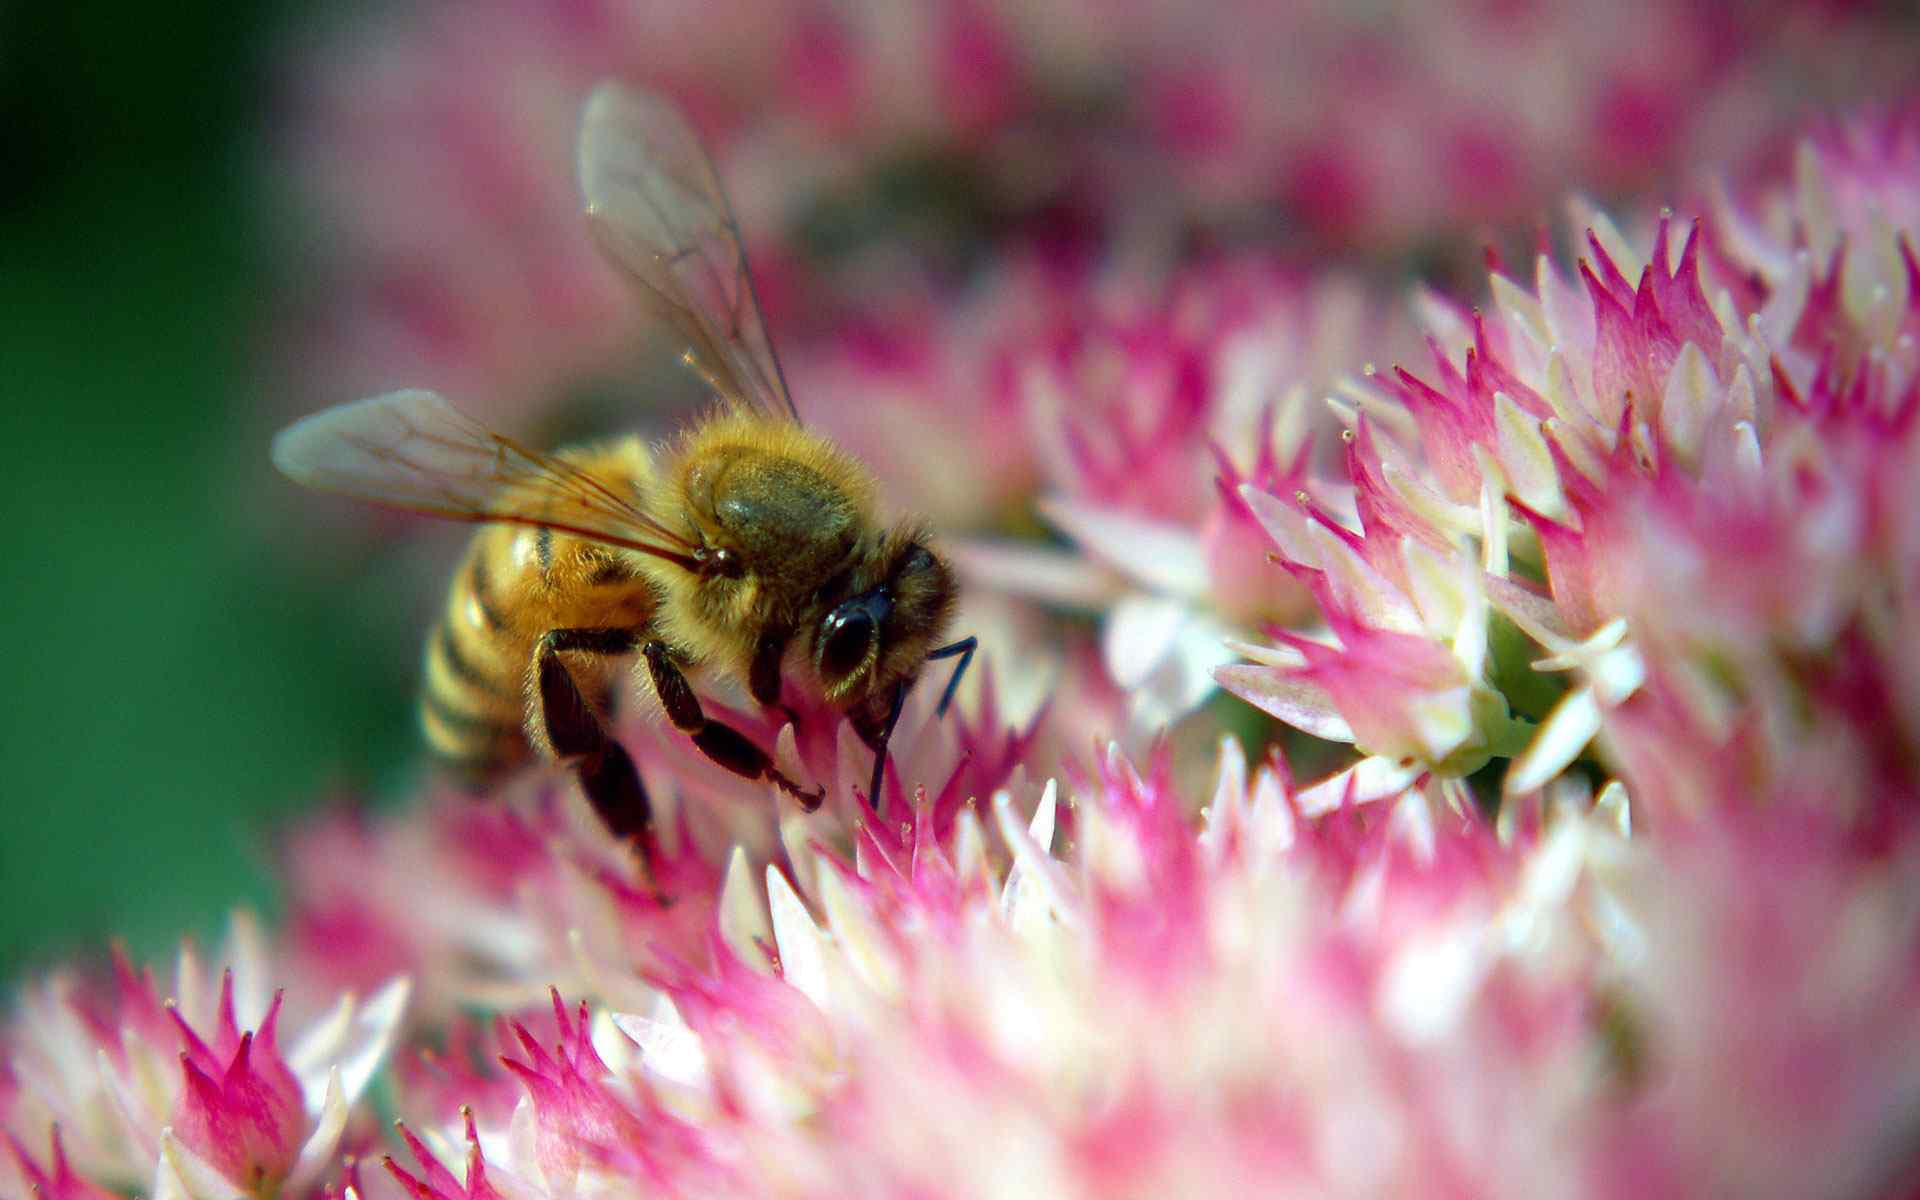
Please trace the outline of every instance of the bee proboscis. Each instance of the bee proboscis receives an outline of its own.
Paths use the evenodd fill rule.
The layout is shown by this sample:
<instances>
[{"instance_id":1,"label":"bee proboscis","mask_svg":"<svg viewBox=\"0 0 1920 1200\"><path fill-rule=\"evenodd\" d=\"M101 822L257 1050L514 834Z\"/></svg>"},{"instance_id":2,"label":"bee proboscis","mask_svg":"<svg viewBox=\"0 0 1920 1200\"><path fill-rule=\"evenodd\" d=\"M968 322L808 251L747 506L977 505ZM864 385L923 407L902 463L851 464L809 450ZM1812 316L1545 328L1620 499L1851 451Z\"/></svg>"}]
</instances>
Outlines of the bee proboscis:
<instances>
[{"instance_id":1,"label":"bee proboscis","mask_svg":"<svg viewBox=\"0 0 1920 1200\"><path fill-rule=\"evenodd\" d=\"M488 429L430 391L404 390L319 412L282 431L273 444L274 463L295 482L395 507L478 524L426 648L420 720L428 746L447 763L485 779L517 766L533 748L570 766L589 802L613 834L633 840L652 874L654 847L649 801L629 754L605 727L618 665L637 656L634 674L659 713L714 762L743 776L767 779L811 809L824 797L787 777L761 745L707 714L687 672L711 672L742 683L758 705L780 706L783 678L796 677L841 710L875 754L868 801L878 805L889 738L907 692L928 660L960 657L940 704L943 712L976 646L973 637L938 645L955 606L956 579L917 521L879 522L872 473L800 420L763 323L732 212L697 137L668 102L609 83L589 99L579 141L579 172L590 230L653 317L681 341L681 357L722 403L659 449L636 437L545 453Z\"/></svg>"}]
</instances>

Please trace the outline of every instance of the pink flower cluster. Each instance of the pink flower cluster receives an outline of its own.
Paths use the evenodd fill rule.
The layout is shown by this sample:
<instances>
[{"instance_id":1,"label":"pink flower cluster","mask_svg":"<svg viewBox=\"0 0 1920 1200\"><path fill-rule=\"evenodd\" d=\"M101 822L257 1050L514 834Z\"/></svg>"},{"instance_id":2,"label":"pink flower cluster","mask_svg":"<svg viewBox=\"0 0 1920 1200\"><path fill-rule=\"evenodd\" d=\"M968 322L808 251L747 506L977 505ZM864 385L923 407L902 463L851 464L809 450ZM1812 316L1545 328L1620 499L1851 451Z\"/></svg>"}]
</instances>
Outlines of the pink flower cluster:
<instances>
[{"instance_id":1,"label":"pink flower cluster","mask_svg":"<svg viewBox=\"0 0 1920 1200\"><path fill-rule=\"evenodd\" d=\"M1082 244L1131 226L1261 229L1306 245L1338 245L1378 258L1477 221L1533 220L1568 187L1640 193L1686 163L1743 157L1764 145L1781 96L1847 98L1900 79L1915 45L1910 29L1840 5L1774 0L1746 5L1632 3L1599 11L1571 0L1334 5L976 0L742 3L387 0L360 18L289 37L275 160L285 189L290 281L276 352L300 409L423 380L490 417L544 413L581 385L626 373L632 331L616 283L580 231L567 160L577 108L594 82L612 75L674 95L717 148L777 329L823 328L843 303L958 258L981 226L1013 226L1046 243Z\"/></svg>"},{"instance_id":2,"label":"pink flower cluster","mask_svg":"<svg viewBox=\"0 0 1920 1200\"><path fill-rule=\"evenodd\" d=\"M1484 295L1420 294L1407 321L1369 284L1248 254L1165 255L1126 237L1096 263L1028 239L959 292L915 285L790 355L809 418L871 460L893 498L952 529L984 662L950 714L923 683L900 717L883 794L868 801L869 750L831 708L725 713L823 806L726 773L657 721L619 725L653 799L663 847L650 879L561 773L533 767L484 800L433 791L388 814L325 812L283 846L287 920L271 935L245 917L215 958L187 948L164 985L125 959L28 982L0 1031L0 1195L376 1200L563 1200L583 1196L1899 1196L1920 1174L1920 110L1898 109L1819 127L1783 161L1733 173L1670 211L1618 219L1577 204L1573 253L1493 267ZM767 43L744 10L500 5L543 30L525 44L427 3L402 15L394 55L334 98L366 106L340 161L394 159L441 185L435 161L397 148L431 129L526 191L471 228L388 214L430 281L437 252L518 227L476 271L514 270L566 207L489 122L501 111L561 124L574 83L600 71L667 72L742 172L832 131L857 156L908 132L994 146L1034 105L1011 9L986 4L802 14ZM1634 55L1599 39L1578 68L1600 75L1628 60L1683 112L1665 71L1718 87L1754 35L1685 7L1649 13ZM607 306L595 260L556 262L549 299L457 331L502 356L510 391L539 391L548 339ZM1224 79L1211 69L1184 90L1147 89L1183 137L1259 164ZM415 67L424 51L528 65L519 98L439 108ZM1170 21L1148 6L1080 28L1079 65L1139 68L1137 37ZM768 52L737 93L700 91L742 47ZM422 127L382 124L384 85L426 102ZM806 95L780 133L751 85ZM1495 5L1504 28L1571 17L1552 6ZM1394 91L1351 56L1355 103Z\"/></svg>"},{"instance_id":3,"label":"pink flower cluster","mask_svg":"<svg viewBox=\"0 0 1920 1200\"><path fill-rule=\"evenodd\" d=\"M343 1141L366 1136L357 1106L398 1031L408 991L404 980L387 981L362 1002L349 993L332 998L330 1009L301 1011L298 1033L283 1050L280 1031L287 997L268 988L270 949L251 917L239 916L217 976L188 945L164 988L117 952L107 979L59 973L26 990L3 1038L9 1087L0 1093L0 1125L7 1143L0 1159L0 1185L8 1194L94 1200L133 1189L155 1197L196 1198L310 1194L334 1173Z\"/></svg>"}]
</instances>

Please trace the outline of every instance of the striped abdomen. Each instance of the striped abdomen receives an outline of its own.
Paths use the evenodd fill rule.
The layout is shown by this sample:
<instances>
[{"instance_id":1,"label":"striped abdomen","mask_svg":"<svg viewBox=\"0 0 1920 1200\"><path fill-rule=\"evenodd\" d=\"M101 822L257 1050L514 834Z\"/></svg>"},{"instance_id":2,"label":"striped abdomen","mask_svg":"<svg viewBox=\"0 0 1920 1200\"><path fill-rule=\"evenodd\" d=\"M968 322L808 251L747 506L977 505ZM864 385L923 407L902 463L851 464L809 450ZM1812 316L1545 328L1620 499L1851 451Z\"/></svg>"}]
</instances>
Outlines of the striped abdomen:
<instances>
[{"instance_id":1,"label":"striped abdomen","mask_svg":"<svg viewBox=\"0 0 1920 1200\"><path fill-rule=\"evenodd\" d=\"M477 783L495 777L530 757L528 682L540 637L555 629L640 629L647 625L657 605L650 587L621 553L596 543L535 527L490 524L477 530L454 576L444 610L427 639L419 717L426 745L442 763ZM568 666L584 693L595 701L610 700L617 679L615 662L594 662L577 653L568 655ZM569 456L613 479L633 478L633 464L609 454Z\"/></svg>"}]
</instances>

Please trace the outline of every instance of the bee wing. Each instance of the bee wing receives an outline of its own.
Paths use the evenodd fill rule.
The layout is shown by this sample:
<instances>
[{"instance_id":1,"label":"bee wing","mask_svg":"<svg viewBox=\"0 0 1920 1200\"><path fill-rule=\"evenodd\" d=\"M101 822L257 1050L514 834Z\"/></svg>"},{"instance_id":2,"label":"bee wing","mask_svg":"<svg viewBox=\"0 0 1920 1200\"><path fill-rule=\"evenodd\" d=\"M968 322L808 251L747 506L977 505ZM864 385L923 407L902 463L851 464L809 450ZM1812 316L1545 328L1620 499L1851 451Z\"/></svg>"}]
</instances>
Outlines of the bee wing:
<instances>
[{"instance_id":1,"label":"bee wing","mask_svg":"<svg viewBox=\"0 0 1920 1200\"><path fill-rule=\"evenodd\" d=\"M542 453L484 427L432 391L403 390L332 408L304 418L277 434L271 449L275 466L296 483L385 505L469 522L499 522L540 526L661 557L692 569L692 545L638 508L619 488L556 456Z\"/></svg>"},{"instance_id":2,"label":"bee wing","mask_svg":"<svg viewBox=\"0 0 1920 1200\"><path fill-rule=\"evenodd\" d=\"M733 407L800 421L759 308L736 221L712 165L694 132L670 101L608 82L594 91L585 107L578 147L578 174L591 226L603 250L630 278L643 301L683 340L682 359Z\"/></svg>"}]
</instances>

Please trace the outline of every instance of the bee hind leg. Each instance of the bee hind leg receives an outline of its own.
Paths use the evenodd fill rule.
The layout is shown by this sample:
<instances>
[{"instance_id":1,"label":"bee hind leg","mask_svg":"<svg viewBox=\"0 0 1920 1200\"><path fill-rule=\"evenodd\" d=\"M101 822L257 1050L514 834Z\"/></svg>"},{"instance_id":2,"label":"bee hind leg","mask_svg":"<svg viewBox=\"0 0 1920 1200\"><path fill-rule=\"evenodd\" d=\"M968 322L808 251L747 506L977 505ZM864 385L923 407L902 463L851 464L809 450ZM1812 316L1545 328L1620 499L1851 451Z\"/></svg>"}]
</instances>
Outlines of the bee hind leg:
<instances>
[{"instance_id":1,"label":"bee hind leg","mask_svg":"<svg viewBox=\"0 0 1920 1200\"><path fill-rule=\"evenodd\" d=\"M655 638L641 647L653 686L670 721L677 729L690 735L696 747L717 765L749 779L766 778L794 797L807 812L817 809L824 799L824 789L805 790L786 776L774 764L770 756L736 728L706 717L696 692L672 657L672 648L665 642Z\"/></svg>"},{"instance_id":2,"label":"bee hind leg","mask_svg":"<svg viewBox=\"0 0 1920 1200\"><path fill-rule=\"evenodd\" d=\"M540 726L556 758L572 769L595 813L612 834L635 845L650 882L655 879L656 851L650 802L629 753L609 734L559 655L568 651L614 656L630 653L639 639L634 631L611 629L560 629L547 632L537 645L535 674Z\"/></svg>"}]
</instances>

